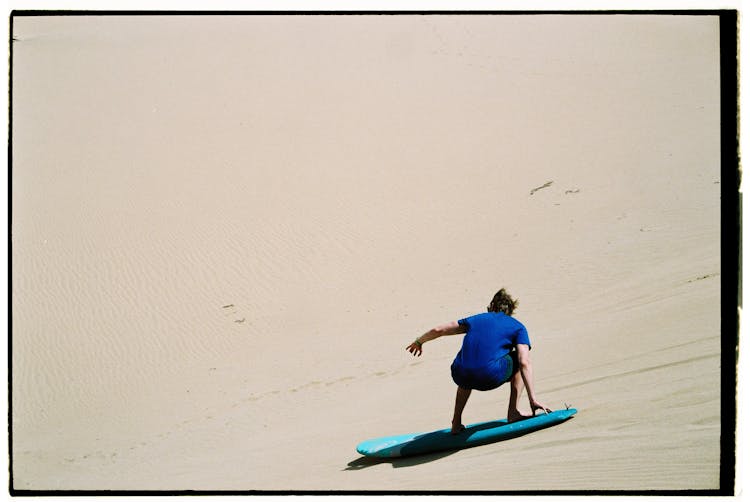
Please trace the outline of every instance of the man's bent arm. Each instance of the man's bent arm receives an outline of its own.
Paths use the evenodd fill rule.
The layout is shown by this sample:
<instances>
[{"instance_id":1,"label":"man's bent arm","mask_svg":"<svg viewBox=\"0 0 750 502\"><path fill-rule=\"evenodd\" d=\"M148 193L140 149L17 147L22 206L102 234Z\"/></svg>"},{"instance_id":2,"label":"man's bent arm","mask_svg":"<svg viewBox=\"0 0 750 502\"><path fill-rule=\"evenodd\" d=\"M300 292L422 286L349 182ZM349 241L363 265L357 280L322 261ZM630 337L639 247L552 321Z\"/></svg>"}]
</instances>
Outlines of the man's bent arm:
<instances>
[{"instance_id":1,"label":"man's bent arm","mask_svg":"<svg viewBox=\"0 0 750 502\"><path fill-rule=\"evenodd\" d=\"M454 321L449 323L443 324L436 327L427 332L418 338L417 341L422 344L442 336L460 334L466 332L466 327L461 325L456 321Z\"/></svg>"},{"instance_id":2,"label":"man's bent arm","mask_svg":"<svg viewBox=\"0 0 750 502\"><path fill-rule=\"evenodd\" d=\"M520 372L526 388L532 413L534 413L536 409L541 409L549 413L551 410L541 403L536 400L536 398L533 386L533 371L529 354L530 347L525 344L517 344L516 347L518 358Z\"/></svg>"},{"instance_id":3,"label":"man's bent arm","mask_svg":"<svg viewBox=\"0 0 750 502\"><path fill-rule=\"evenodd\" d=\"M456 320L448 323L437 326L420 336L411 344L406 349L411 353L418 356L421 355L422 349L422 345L428 341L438 338L442 336L466 333L467 329L466 326L460 325Z\"/></svg>"}]
</instances>

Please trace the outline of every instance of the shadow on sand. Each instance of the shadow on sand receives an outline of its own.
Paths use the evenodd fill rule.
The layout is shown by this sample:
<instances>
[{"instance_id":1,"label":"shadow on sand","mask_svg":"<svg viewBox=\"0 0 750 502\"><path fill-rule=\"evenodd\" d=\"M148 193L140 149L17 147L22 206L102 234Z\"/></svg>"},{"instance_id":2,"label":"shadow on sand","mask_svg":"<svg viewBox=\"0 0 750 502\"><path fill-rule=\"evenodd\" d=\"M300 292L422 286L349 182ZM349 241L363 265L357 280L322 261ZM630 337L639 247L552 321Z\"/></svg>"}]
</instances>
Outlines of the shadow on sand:
<instances>
[{"instance_id":1,"label":"shadow on sand","mask_svg":"<svg viewBox=\"0 0 750 502\"><path fill-rule=\"evenodd\" d=\"M427 463L449 456L457 452L459 450L445 450L447 451L436 452L406 457L383 458L362 456L348 463L344 471L356 471L368 468L373 466L387 463L396 468L410 467Z\"/></svg>"}]
</instances>

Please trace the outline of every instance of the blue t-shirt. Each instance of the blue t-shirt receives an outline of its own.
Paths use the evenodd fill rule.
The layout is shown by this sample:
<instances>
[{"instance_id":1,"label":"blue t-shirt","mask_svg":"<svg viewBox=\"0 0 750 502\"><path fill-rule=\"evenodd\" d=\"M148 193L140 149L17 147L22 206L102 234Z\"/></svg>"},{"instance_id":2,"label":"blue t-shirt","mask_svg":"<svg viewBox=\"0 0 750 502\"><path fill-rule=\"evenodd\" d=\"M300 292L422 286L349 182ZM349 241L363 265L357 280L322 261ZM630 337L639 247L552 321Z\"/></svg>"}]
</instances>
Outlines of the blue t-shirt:
<instances>
[{"instance_id":1,"label":"blue t-shirt","mask_svg":"<svg viewBox=\"0 0 750 502\"><path fill-rule=\"evenodd\" d=\"M469 385L474 381L486 382L486 387L492 382L498 385L502 383L501 379L507 375L500 360L506 355L518 344L526 344L531 348L530 342L526 328L517 320L503 313L488 312L469 317L458 321L459 325L467 326L467 332L464 337L461 349L453 362L452 369L455 381L457 376L461 382L456 382L462 386L479 388L479 385Z\"/></svg>"}]
</instances>

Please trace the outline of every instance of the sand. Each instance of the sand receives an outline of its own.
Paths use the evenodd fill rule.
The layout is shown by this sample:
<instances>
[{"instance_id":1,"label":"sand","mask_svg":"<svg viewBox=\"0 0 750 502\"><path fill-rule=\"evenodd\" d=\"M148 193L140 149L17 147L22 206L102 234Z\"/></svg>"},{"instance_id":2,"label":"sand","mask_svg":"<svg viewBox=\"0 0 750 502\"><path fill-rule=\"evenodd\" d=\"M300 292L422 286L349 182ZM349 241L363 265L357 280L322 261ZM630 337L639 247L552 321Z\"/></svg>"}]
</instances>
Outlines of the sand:
<instances>
[{"instance_id":1,"label":"sand","mask_svg":"<svg viewBox=\"0 0 750 502\"><path fill-rule=\"evenodd\" d=\"M719 19L699 16L322 16L150 17L16 17L14 23L12 102L12 384L13 480L15 489L176 490L577 490L710 489L719 487L720 385L720 234ZM388 462L366 461L354 449L366 438L448 427L455 389L448 369L462 339L453 336L428 343L417 360L403 348L434 325L483 311L496 290L504 286L521 301L517 316L530 332L537 393L553 409L568 403L580 409L574 420L514 440L458 451ZM466 423L505 417L507 388L473 395L463 416Z\"/></svg>"}]
</instances>

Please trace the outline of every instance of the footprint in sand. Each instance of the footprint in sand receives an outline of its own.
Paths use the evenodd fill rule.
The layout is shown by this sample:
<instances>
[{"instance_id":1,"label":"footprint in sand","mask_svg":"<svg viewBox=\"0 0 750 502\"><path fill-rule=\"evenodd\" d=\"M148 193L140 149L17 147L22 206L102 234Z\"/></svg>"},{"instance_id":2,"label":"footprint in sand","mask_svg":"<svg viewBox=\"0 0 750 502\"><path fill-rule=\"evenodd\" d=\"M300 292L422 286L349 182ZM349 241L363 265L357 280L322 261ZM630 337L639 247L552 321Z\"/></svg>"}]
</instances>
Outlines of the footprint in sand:
<instances>
[{"instance_id":1,"label":"footprint in sand","mask_svg":"<svg viewBox=\"0 0 750 502\"><path fill-rule=\"evenodd\" d=\"M546 183L538 187L534 188L531 190L529 195L534 195L534 193L540 190L548 187L552 185L553 183L553 181L549 181Z\"/></svg>"},{"instance_id":2,"label":"footprint in sand","mask_svg":"<svg viewBox=\"0 0 750 502\"><path fill-rule=\"evenodd\" d=\"M352 376L346 376L338 379L325 382L323 382L323 385L328 386L330 386L349 381L356 379Z\"/></svg>"},{"instance_id":3,"label":"footprint in sand","mask_svg":"<svg viewBox=\"0 0 750 502\"><path fill-rule=\"evenodd\" d=\"M227 314L226 317L235 317L238 313L235 304L231 304L222 305L221 309L222 308L225 312ZM234 319L234 323L241 324L245 323L246 319L245 317L241 317L243 318ZM251 324L253 323L248 323Z\"/></svg>"},{"instance_id":4,"label":"footprint in sand","mask_svg":"<svg viewBox=\"0 0 750 502\"><path fill-rule=\"evenodd\" d=\"M719 273L711 273L713 274L709 274L698 277L695 278L687 281L687 283L691 283L703 280L714 277L719 275Z\"/></svg>"}]
</instances>

